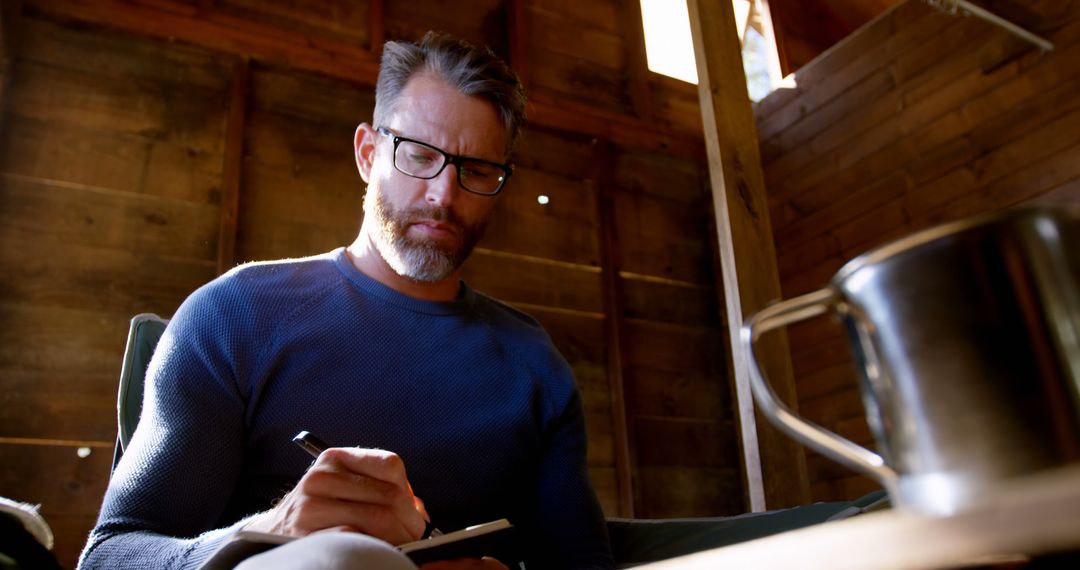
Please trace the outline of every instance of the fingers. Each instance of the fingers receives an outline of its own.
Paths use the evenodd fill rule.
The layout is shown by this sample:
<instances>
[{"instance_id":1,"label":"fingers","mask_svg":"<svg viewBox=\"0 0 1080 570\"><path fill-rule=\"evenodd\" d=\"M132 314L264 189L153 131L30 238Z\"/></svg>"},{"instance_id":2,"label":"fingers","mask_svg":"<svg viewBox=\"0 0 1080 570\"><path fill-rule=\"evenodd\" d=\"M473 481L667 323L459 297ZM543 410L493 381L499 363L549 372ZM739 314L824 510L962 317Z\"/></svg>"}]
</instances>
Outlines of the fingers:
<instances>
[{"instance_id":1,"label":"fingers","mask_svg":"<svg viewBox=\"0 0 1080 570\"><path fill-rule=\"evenodd\" d=\"M407 532L418 527L422 534L424 522L415 508L411 497L407 491L393 484L338 469L332 466L320 466L312 469L298 484L298 491L304 495L331 500L331 508L336 504L374 506L391 513Z\"/></svg>"},{"instance_id":2,"label":"fingers","mask_svg":"<svg viewBox=\"0 0 1080 570\"><path fill-rule=\"evenodd\" d=\"M422 519L426 522L430 522L431 520L430 516L427 511L423 501L417 496L413 495L414 509L421 515ZM410 490L411 493L411 487Z\"/></svg>"},{"instance_id":3,"label":"fingers","mask_svg":"<svg viewBox=\"0 0 1080 570\"><path fill-rule=\"evenodd\" d=\"M416 507L415 499L405 473L404 463L397 455L381 450L350 448L332 448L325 451L298 484L298 490L304 494L338 501L353 508L371 519L371 523L361 527L364 532L373 525L388 530L395 538L402 530L405 536L404 540L390 540L383 536L375 535L395 544L420 538L426 525L424 518ZM356 520L344 520L344 524L357 525Z\"/></svg>"},{"instance_id":4,"label":"fingers","mask_svg":"<svg viewBox=\"0 0 1080 570\"><path fill-rule=\"evenodd\" d=\"M323 463L329 463L341 465L347 471L397 485L411 494L411 486L407 478L403 460L397 455L388 451L376 449L348 448L331 448L324 451L316 461L316 465Z\"/></svg>"},{"instance_id":5,"label":"fingers","mask_svg":"<svg viewBox=\"0 0 1080 570\"><path fill-rule=\"evenodd\" d=\"M392 511L384 506L367 503L345 502L335 499L298 493L297 497L287 506L286 525L290 533L301 536L331 528L355 531L375 537L395 545L415 540L412 535Z\"/></svg>"},{"instance_id":6,"label":"fingers","mask_svg":"<svg viewBox=\"0 0 1080 570\"><path fill-rule=\"evenodd\" d=\"M330 448L323 452L294 488L272 509L253 518L247 529L297 536L302 536L325 529L342 528L370 535L395 545L420 539L427 524L407 479L403 463L399 457L386 451L354 448Z\"/></svg>"}]
</instances>

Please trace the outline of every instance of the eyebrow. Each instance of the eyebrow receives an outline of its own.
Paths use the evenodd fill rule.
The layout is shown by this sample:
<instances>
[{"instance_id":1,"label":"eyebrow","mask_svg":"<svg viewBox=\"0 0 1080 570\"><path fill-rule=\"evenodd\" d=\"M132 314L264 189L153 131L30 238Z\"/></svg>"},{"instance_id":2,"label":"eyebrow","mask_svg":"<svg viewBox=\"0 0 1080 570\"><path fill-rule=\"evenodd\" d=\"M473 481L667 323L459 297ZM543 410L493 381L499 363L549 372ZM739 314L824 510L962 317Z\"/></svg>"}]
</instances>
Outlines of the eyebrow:
<instances>
[{"instance_id":1,"label":"eyebrow","mask_svg":"<svg viewBox=\"0 0 1080 570\"><path fill-rule=\"evenodd\" d=\"M375 129L380 132L384 131L398 138L426 145L457 158L474 160L505 166L509 166L509 154L505 155L502 160L494 160L473 155L459 154L448 151L436 144L400 133L388 127L380 126Z\"/></svg>"}]
</instances>

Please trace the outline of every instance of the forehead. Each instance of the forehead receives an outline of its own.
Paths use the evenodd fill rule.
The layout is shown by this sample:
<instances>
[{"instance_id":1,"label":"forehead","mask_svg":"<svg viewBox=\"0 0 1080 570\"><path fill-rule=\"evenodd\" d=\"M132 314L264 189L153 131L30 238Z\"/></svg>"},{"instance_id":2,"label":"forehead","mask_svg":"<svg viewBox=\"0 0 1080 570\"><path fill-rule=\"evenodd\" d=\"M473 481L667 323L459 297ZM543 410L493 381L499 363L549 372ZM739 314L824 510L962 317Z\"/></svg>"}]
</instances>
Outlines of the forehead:
<instances>
[{"instance_id":1,"label":"forehead","mask_svg":"<svg viewBox=\"0 0 1080 570\"><path fill-rule=\"evenodd\" d=\"M428 73L420 73L410 79L401 93L390 118L388 126L403 136L427 142L454 154L469 155L496 161L502 161L507 143L507 133L494 106L481 98L462 94L444 81Z\"/></svg>"}]
</instances>

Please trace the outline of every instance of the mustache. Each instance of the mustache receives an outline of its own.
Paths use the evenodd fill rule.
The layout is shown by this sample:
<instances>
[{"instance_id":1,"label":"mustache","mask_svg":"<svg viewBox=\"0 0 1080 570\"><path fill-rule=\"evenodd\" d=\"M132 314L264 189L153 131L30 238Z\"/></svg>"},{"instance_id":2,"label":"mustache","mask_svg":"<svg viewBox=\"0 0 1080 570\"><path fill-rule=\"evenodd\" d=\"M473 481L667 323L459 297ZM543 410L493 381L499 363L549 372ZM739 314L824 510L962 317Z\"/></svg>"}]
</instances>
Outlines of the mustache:
<instances>
[{"instance_id":1,"label":"mustache","mask_svg":"<svg viewBox=\"0 0 1080 570\"><path fill-rule=\"evenodd\" d=\"M437 206L423 206L417 207L409 208L401 212L399 219L403 223L400 225L405 226L422 221L431 220L452 226L458 230L466 229L466 225L459 215L450 208Z\"/></svg>"}]
</instances>

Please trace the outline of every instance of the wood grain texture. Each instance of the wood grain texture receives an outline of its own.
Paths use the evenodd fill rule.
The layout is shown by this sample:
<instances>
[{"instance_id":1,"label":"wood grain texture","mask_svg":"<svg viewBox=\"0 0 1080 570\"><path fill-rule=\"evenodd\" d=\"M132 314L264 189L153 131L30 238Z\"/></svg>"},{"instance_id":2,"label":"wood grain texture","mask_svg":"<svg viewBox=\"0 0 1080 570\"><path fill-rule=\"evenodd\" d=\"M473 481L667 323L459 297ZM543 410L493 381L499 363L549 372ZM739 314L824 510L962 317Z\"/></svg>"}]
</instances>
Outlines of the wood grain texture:
<instances>
[{"instance_id":1,"label":"wood grain texture","mask_svg":"<svg viewBox=\"0 0 1080 570\"><path fill-rule=\"evenodd\" d=\"M245 122L248 110L248 99L250 68L250 62L245 57L234 64L228 115L226 123L222 191L217 256L217 274L223 274L236 264L235 256L237 228L242 180L245 128Z\"/></svg>"},{"instance_id":2,"label":"wood grain texture","mask_svg":"<svg viewBox=\"0 0 1080 570\"><path fill-rule=\"evenodd\" d=\"M132 4L115 0L88 3L84 0L32 0L31 13L60 22L84 22L170 41L176 40L228 54L248 56L260 64L287 67L341 79L369 89L375 83L378 61L371 51L336 40L248 20L216 11L204 15L198 8L172 0L160 0L152 4ZM618 143L695 158L704 155L698 129L666 128L629 116L623 96L610 89L622 88L619 73L581 59L577 64L563 56L565 65L559 65L557 54L550 55L555 59L542 68L552 80L530 93L528 112L532 124L606 138ZM496 52L506 55L504 11L489 0L478 0L473 12L486 14L486 18L446 18L440 5L409 2L385 9L389 37L415 39L428 29L442 29L472 40L489 43ZM536 3L536 10L566 10L571 17L584 17L588 26L610 29L602 20L611 7ZM571 80L583 86L608 85L599 100L592 89L566 90L562 80ZM596 107L613 102L615 107Z\"/></svg>"},{"instance_id":3,"label":"wood grain texture","mask_svg":"<svg viewBox=\"0 0 1080 570\"><path fill-rule=\"evenodd\" d=\"M648 84L649 93L648 98L653 120L658 125L679 131L696 132L701 132L702 128L700 108L695 85L654 73L650 77Z\"/></svg>"},{"instance_id":4,"label":"wood grain texture","mask_svg":"<svg viewBox=\"0 0 1080 570\"><path fill-rule=\"evenodd\" d=\"M748 368L737 342L742 319L781 295L753 112L747 96L739 44L731 4L690 1L689 5L692 31L698 63L699 93L709 159L722 279L733 354L736 392L751 509L755 511L807 503L808 483L801 449L762 420L755 421L749 390ZM786 335L776 334L761 344L760 353L763 367L782 400L794 406L796 398Z\"/></svg>"},{"instance_id":5,"label":"wood grain texture","mask_svg":"<svg viewBox=\"0 0 1080 570\"><path fill-rule=\"evenodd\" d=\"M604 315L604 337L607 348L606 359L610 392L612 423L614 427L615 466L619 501L619 516L633 517L635 512L632 469L637 460L631 419L635 412L627 396L625 377L625 351L629 349L626 336L625 319L625 294L618 277L622 264L619 248L619 237L613 196L615 151L610 143L597 144L593 146L592 182L597 193L596 206L601 259L601 281Z\"/></svg>"},{"instance_id":6,"label":"wood grain texture","mask_svg":"<svg viewBox=\"0 0 1080 570\"><path fill-rule=\"evenodd\" d=\"M708 230L707 210L692 208L685 204L665 198L658 198L642 193L615 192L613 196L614 221L619 237L623 269L629 272L693 284L709 283L711 276L711 251L701 238Z\"/></svg>"},{"instance_id":7,"label":"wood grain texture","mask_svg":"<svg viewBox=\"0 0 1080 570\"><path fill-rule=\"evenodd\" d=\"M624 77L620 69L608 67L599 62L585 58L581 53L572 54L560 53L542 45L533 45L529 58L535 61L544 61L547 65L531 70L531 79L535 89L543 92L550 102L562 99L577 99L588 106L611 110L622 116L630 116L633 112L633 107L625 88Z\"/></svg>"},{"instance_id":8,"label":"wood grain texture","mask_svg":"<svg viewBox=\"0 0 1080 570\"><path fill-rule=\"evenodd\" d=\"M526 0L510 0L507 21L507 28L509 56L507 60L517 75L519 80L527 92L531 87L529 46L534 40L529 36L530 22L530 17Z\"/></svg>"},{"instance_id":9,"label":"wood grain texture","mask_svg":"<svg viewBox=\"0 0 1080 570\"><path fill-rule=\"evenodd\" d=\"M0 231L12 242L29 243L42 237L85 244L167 256L176 256L206 260L214 258L217 208L180 201L160 199L99 188L40 181L7 174L0 179L0 219L3 227Z\"/></svg>"},{"instance_id":10,"label":"wood grain texture","mask_svg":"<svg viewBox=\"0 0 1080 570\"><path fill-rule=\"evenodd\" d=\"M33 12L68 21L90 21L115 29L125 30L160 38L179 38L191 43L225 53L250 56L261 61L314 71L334 76L374 78L377 73L377 62L368 50L324 38L317 35L280 27L268 27L218 11L206 13L177 2L166 2L168 9L114 0L87 2L79 0L34 0L27 8Z\"/></svg>"},{"instance_id":11,"label":"wood grain texture","mask_svg":"<svg viewBox=\"0 0 1080 570\"><path fill-rule=\"evenodd\" d=\"M125 325L130 319L130 315L87 309L72 309L53 307L35 307L5 302L0 307L0 322L4 323L3 346L0 350L0 367L4 380L5 405L0 410L5 436L105 440L111 439L115 433L116 389L125 337Z\"/></svg>"},{"instance_id":12,"label":"wood grain texture","mask_svg":"<svg viewBox=\"0 0 1080 570\"><path fill-rule=\"evenodd\" d=\"M456 3L452 9L439 0L414 0L407 2L384 2L384 23L386 39L416 41L430 30L446 32L476 44L486 45L502 58L507 59L509 54L505 22L508 16L506 3L501 0L462 0Z\"/></svg>"},{"instance_id":13,"label":"wood grain texture","mask_svg":"<svg viewBox=\"0 0 1080 570\"><path fill-rule=\"evenodd\" d=\"M714 288L708 283L701 284L657 279L645 275L624 272L619 275L624 298L623 309L627 318L693 326L722 327L722 315Z\"/></svg>"},{"instance_id":14,"label":"wood grain texture","mask_svg":"<svg viewBox=\"0 0 1080 570\"><path fill-rule=\"evenodd\" d=\"M220 157L208 151L154 137L70 125L66 123L25 117L16 112L9 113L7 135L3 140L3 150L0 154L0 170L32 179L108 188L138 194L150 194L178 200L211 205L219 201L221 193L222 165Z\"/></svg>"},{"instance_id":15,"label":"wood grain texture","mask_svg":"<svg viewBox=\"0 0 1080 570\"><path fill-rule=\"evenodd\" d=\"M622 0L619 11L623 18L623 31L624 35L622 43L625 62L620 67L627 70L628 78L628 89L630 94L631 104L635 117L649 121L654 121L654 115L652 101L652 91L650 87L650 77L655 74L648 69L645 47L643 23L640 0Z\"/></svg>"},{"instance_id":16,"label":"wood grain texture","mask_svg":"<svg viewBox=\"0 0 1080 570\"><path fill-rule=\"evenodd\" d=\"M6 104L11 81L12 69L15 58L15 50L21 42L17 38L17 30L22 28L22 9L21 0L6 1L0 9L0 128L3 128L6 121Z\"/></svg>"},{"instance_id":17,"label":"wood grain texture","mask_svg":"<svg viewBox=\"0 0 1080 570\"><path fill-rule=\"evenodd\" d=\"M584 314L604 315L600 271L595 267L560 263L540 258L510 254L501 251L480 247L474 253L464 268L463 278L476 288L503 301L538 306L555 307Z\"/></svg>"},{"instance_id":18,"label":"wood grain texture","mask_svg":"<svg viewBox=\"0 0 1080 570\"><path fill-rule=\"evenodd\" d=\"M510 49L509 2L491 0L467 2L480 17L463 21L438 3L328 2L307 10L303 1L28 0L8 95L10 127L0 132L0 316L7 346L0 350L0 376L6 404L0 413L0 441L94 441L106 448L115 431L115 388L128 318L147 309L168 316L191 291L214 276L226 182L239 173L235 261L292 257L324 252L352 241L361 222L363 186L352 159L351 140L357 122L371 120L376 37L413 37L434 26L491 44L501 54ZM516 173L498 205L487 237L466 267L469 284L537 317L574 370L586 409L590 472L608 514L626 513L626 469L618 470L618 433L637 419L616 419L617 397L642 403L642 426L657 427L644 462L631 462L631 482L653 485L633 492L645 515L733 514L741 510L741 484L731 451L734 440L726 357L711 249L697 233L708 234L710 210L696 98L684 91L654 90L662 116L656 123L633 117L627 77L632 48L617 1L536 0L517 4L527 12L529 37L518 39L527 56L540 46L553 57L526 60L529 70L551 81L530 92L530 129L514 157ZM632 364L621 376L634 386L613 387L605 319L630 321L623 332ZM49 514L75 553L93 517L58 504ZM234 61L250 59L243 127L233 120ZM387 20L353 29L341 27L381 8ZM29 495L47 492L57 479L24 479ZM556 83L560 76L608 90L598 95ZM604 304L604 278L623 302ZM594 151L599 145L611 151L601 173ZM597 180L601 179L617 205L602 201ZM603 220L618 239L604 248Z\"/></svg>"},{"instance_id":19,"label":"wood grain texture","mask_svg":"<svg viewBox=\"0 0 1080 570\"><path fill-rule=\"evenodd\" d=\"M112 463L112 447L94 447L88 457L80 458L72 446L0 444L0 462L5 466L0 472L0 485L5 497L42 506L40 512L52 529L55 539L54 551L63 568L74 568L87 536L96 519Z\"/></svg>"},{"instance_id":20,"label":"wood grain texture","mask_svg":"<svg viewBox=\"0 0 1080 570\"><path fill-rule=\"evenodd\" d=\"M370 0L369 5L369 18L368 27L369 31L368 46L368 50L377 56L381 54L386 38L385 5L385 0Z\"/></svg>"},{"instance_id":21,"label":"wood grain texture","mask_svg":"<svg viewBox=\"0 0 1080 570\"><path fill-rule=\"evenodd\" d=\"M113 313L126 314L134 309L168 315L176 308L177 302L214 276L214 261L165 256L108 247L94 246L62 240L39 237L32 248L5 236L0 238L0 267L6 268L0 279L0 297L7 301L38 307L53 307L69 309L92 307ZM47 254L62 249L68 254L64 256Z\"/></svg>"},{"instance_id":22,"label":"wood grain texture","mask_svg":"<svg viewBox=\"0 0 1080 570\"><path fill-rule=\"evenodd\" d=\"M783 39L778 43L782 52L783 72L787 74L797 70L842 40L887 9L902 2L898 0L769 0L777 36Z\"/></svg>"},{"instance_id":23,"label":"wood grain texture","mask_svg":"<svg viewBox=\"0 0 1080 570\"><path fill-rule=\"evenodd\" d=\"M305 70L257 65L251 73L251 106L253 110L267 111L296 118L307 119L314 123L350 124L354 127L362 121L371 121L374 108L374 91L371 86L358 84L345 78L322 75ZM345 140L336 139L328 133L319 148L327 148L331 145L352 147L351 131Z\"/></svg>"},{"instance_id":24,"label":"wood grain texture","mask_svg":"<svg viewBox=\"0 0 1080 570\"><path fill-rule=\"evenodd\" d=\"M619 513L617 483L617 479L615 469L610 467L589 467L589 477L596 492L602 509L604 513Z\"/></svg>"},{"instance_id":25,"label":"wood grain texture","mask_svg":"<svg viewBox=\"0 0 1080 570\"><path fill-rule=\"evenodd\" d=\"M374 14L372 1L340 0L330 0L318 2L298 2L294 0L214 0L213 10L233 16L245 22L256 22L284 29L288 29L357 46L369 46L370 23Z\"/></svg>"},{"instance_id":26,"label":"wood grain texture","mask_svg":"<svg viewBox=\"0 0 1080 570\"><path fill-rule=\"evenodd\" d=\"M631 407L642 416L706 420L730 420L733 416L730 394L726 377L697 371L666 370L637 366L627 370L628 399L632 401ZM734 425L728 425L732 431L721 435L725 440L735 440Z\"/></svg>"},{"instance_id":27,"label":"wood grain texture","mask_svg":"<svg viewBox=\"0 0 1080 570\"><path fill-rule=\"evenodd\" d=\"M769 135L761 144L783 292L788 297L822 287L846 261L876 246L928 226L1048 197L1054 204L1080 201L1080 107L1074 94L1080 85L1080 5L1039 0L1025 0L1013 3L1022 17L1055 42L1056 51L1046 54L1020 46L1008 34L970 19L949 18L915 2L901 5L800 71L798 92L782 93L758 106L758 122ZM847 348L837 325L823 318L791 327L789 332L801 412L830 429L866 439L865 421ZM852 499L865 491L872 482L814 459L811 476L814 500Z\"/></svg>"},{"instance_id":28,"label":"wood grain texture","mask_svg":"<svg viewBox=\"0 0 1080 570\"><path fill-rule=\"evenodd\" d=\"M739 470L735 468L668 466L640 467L638 475L640 500L643 504L655 505L655 509L647 513L649 518L704 517L742 514L744 510ZM687 489L695 489L695 493L687 493Z\"/></svg>"}]
</instances>

